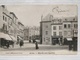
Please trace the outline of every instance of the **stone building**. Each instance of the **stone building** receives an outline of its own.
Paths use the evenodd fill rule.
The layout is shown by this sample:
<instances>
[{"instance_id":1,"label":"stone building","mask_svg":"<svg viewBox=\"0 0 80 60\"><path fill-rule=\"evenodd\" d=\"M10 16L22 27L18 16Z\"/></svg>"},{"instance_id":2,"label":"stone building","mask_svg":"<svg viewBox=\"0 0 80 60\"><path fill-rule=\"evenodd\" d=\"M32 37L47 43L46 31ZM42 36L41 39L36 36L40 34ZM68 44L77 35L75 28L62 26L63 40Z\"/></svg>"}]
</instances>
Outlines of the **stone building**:
<instances>
[{"instance_id":1,"label":"stone building","mask_svg":"<svg viewBox=\"0 0 80 60\"><path fill-rule=\"evenodd\" d=\"M8 33L8 19L11 19L11 17L8 10L7 9L4 5L1 5L0 8L0 31L6 33Z\"/></svg>"},{"instance_id":2,"label":"stone building","mask_svg":"<svg viewBox=\"0 0 80 60\"><path fill-rule=\"evenodd\" d=\"M19 20L18 23L18 28L19 26L18 32L18 36L22 39L24 40L24 26Z\"/></svg>"},{"instance_id":3,"label":"stone building","mask_svg":"<svg viewBox=\"0 0 80 60\"><path fill-rule=\"evenodd\" d=\"M66 38L67 39L71 38L72 40L72 37L76 37L75 38L79 36L77 36L78 34L78 20L76 15L75 17L71 17L63 18L63 39Z\"/></svg>"},{"instance_id":4,"label":"stone building","mask_svg":"<svg viewBox=\"0 0 80 60\"><path fill-rule=\"evenodd\" d=\"M51 35L51 21L53 17L52 15L48 14L47 16L43 18L44 17L41 17L42 21L41 19L40 26L40 33L41 43L44 44L52 44Z\"/></svg>"},{"instance_id":5,"label":"stone building","mask_svg":"<svg viewBox=\"0 0 80 60\"><path fill-rule=\"evenodd\" d=\"M62 23L62 19L58 18L53 18L53 20L51 22L51 34L52 44L56 44L60 41L58 40L64 38L62 37L63 35L62 30L63 32Z\"/></svg>"},{"instance_id":6,"label":"stone building","mask_svg":"<svg viewBox=\"0 0 80 60\"><path fill-rule=\"evenodd\" d=\"M24 30L24 40L29 40L29 27L25 27Z\"/></svg>"},{"instance_id":7,"label":"stone building","mask_svg":"<svg viewBox=\"0 0 80 60\"><path fill-rule=\"evenodd\" d=\"M17 37L19 35L19 33L21 33L21 31L20 31L21 29L24 28L23 26L25 25L22 25L22 28L19 27L21 26L22 23L20 25L19 21L16 15L14 13L7 10L7 7L5 5L2 5L0 6L0 32L6 33L6 34L9 34L10 36L13 36L14 38L16 38L17 41ZM24 35L22 34L22 35ZM20 34L21 35L21 34Z\"/></svg>"},{"instance_id":8,"label":"stone building","mask_svg":"<svg viewBox=\"0 0 80 60\"><path fill-rule=\"evenodd\" d=\"M77 19L78 21L77 16L71 17L60 17L62 18L57 17L53 17L53 15L48 14L47 16L43 17L41 17L40 27L40 31L41 43L44 44L52 44L59 43L59 41L60 39L63 44L64 42L65 37L68 41L68 39L72 39L72 37L73 37L77 38L78 36L77 37L78 33L78 24ZM56 41L56 42L55 43L55 41Z\"/></svg>"}]
</instances>

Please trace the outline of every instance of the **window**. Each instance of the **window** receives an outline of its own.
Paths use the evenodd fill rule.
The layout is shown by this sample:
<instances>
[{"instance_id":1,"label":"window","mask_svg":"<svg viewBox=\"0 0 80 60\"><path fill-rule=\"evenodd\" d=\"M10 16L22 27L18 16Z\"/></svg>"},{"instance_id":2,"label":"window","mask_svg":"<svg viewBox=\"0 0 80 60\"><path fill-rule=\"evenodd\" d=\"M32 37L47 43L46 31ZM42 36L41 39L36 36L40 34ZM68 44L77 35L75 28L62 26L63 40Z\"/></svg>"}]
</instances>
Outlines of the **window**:
<instances>
[{"instance_id":1,"label":"window","mask_svg":"<svg viewBox=\"0 0 80 60\"><path fill-rule=\"evenodd\" d=\"M68 25L64 24L64 28L67 28L67 26Z\"/></svg>"},{"instance_id":2,"label":"window","mask_svg":"<svg viewBox=\"0 0 80 60\"><path fill-rule=\"evenodd\" d=\"M63 29L62 28L62 26L59 26L59 30Z\"/></svg>"},{"instance_id":3,"label":"window","mask_svg":"<svg viewBox=\"0 0 80 60\"><path fill-rule=\"evenodd\" d=\"M74 24L74 28L77 28L79 26L76 24Z\"/></svg>"},{"instance_id":4,"label":"window","mask_svg":"<svg viewBox=\"0 0 80 60\"><path fill-rule=\"evenodd\" d=\"M5 16L5 21L7 21L7 18Z\"/></svg>"},{"instance_id":5,"label":"window","mask_svg":"<svg viewBox=\"0 0 80 60\"><path fill-rule=\"evenodd\" d=\"M3 19L4 21L4 17L3 15Z\"/></svg>"},{"instance_id":6,"label":"window","mask_svg":"<svg viewBox=\"0 0 80 60\"><path fill-rule=\"evenodd\" d=\"M56 32L53 32L53 35L56 36Z\"/></svg>"},{"instance_id":7,"label":"window","mask_svg":"<svg viewBox=\"0 0 80 60\"><path fill-rule=\"evenodd\" d=\"M46 35L48 35L48 31L46 31Z\"/></svg>"},{"instance_id":8,"label":"window","mask_svg":"<svg viewBox=\"0 0 80 60\"><path fill-rule=\"evenodd\" d=\"M56 26L53 26L53 30L56 30Z\"/></svg>"},{"instance_id":9,"label":"window","mask_svg":"<svg viewBox=\"0 0 80 60\"><path fill-rule=\"evenodd\" d=\"M68 28L70 28L70 24L68 24Z\"/></svg>"},{"instance_id":10,"label":"window","mask_svg":"<svg viewBox=\"0 0 80 60\"><path fill-rule=\"evenodd\" d=\"M62 32L59 32L59 36L62 36Z\"/></svg>"}]
</instances>

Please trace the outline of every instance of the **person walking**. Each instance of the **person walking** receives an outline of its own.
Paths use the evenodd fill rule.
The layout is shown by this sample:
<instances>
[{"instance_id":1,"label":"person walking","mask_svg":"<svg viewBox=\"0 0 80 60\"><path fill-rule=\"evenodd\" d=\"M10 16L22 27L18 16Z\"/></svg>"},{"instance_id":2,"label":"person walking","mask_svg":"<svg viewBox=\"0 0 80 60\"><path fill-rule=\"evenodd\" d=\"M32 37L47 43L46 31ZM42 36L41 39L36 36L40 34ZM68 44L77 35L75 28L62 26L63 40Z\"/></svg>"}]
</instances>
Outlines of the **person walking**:
<instances>
[{"instance_id":1,"label":"person walking","mask_svg":"<svg viewBox=\"0 0 80 60\"><path fill-rule=\"evenodd\" d=\"M20 47L23 46L24 43L21 39L19 46L20 44Z\"/></svg>"},{"instance_id":2,"label":"person walking","mask_svg":"<svg viewBox=\"0 0 80 60\"><path fill-rule=\"evenodd\" d=\"M35 41L35 48L38 49L39 49L37 41Z\"/></svg>"}]
</instances>

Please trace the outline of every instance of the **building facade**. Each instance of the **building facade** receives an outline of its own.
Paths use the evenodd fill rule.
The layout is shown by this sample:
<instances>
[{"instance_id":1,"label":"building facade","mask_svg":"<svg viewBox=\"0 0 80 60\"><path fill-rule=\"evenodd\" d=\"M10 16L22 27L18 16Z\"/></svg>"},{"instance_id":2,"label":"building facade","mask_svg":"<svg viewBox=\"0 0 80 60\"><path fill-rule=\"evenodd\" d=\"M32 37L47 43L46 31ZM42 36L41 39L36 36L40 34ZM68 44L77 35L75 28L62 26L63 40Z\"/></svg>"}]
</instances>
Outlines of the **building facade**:
<instances>
[{"instance_id":1,"label":"building facade","mask_svg":"<svg viewBox=\"0 0 80 60\"><path fill-rule=\"evenodd\" d=\"M18 23L18 28L19 26L18 32L18 36L22 39L24 40L24 26L19 20Z\"/></svg>"},{"instance_id":2,"label":"building facade","mask_svg":"<svg viewBox=\"0 0 80 60\"><path fill-rule=\"evenodd\" d=\"M40 28L40 35L41 43L44 44L52 44L51 33L51 21L53 17L52 15L48 14L45 18L41 17Z\"/></svg>"},{"instance_id":3,"label":"building facade","mask_svg":"<svg viewBox=\"0 0 80 60\"><path fill-rule=\"evenodd\" d=\"M52 44L55 44L59 43L59 39L60 39L64 38L62 37L63 35L62 30L63 32L62 23L62 19L54 18L51 22L51 34Z\"/></svg>"},{"instance_id":4,"label":"building facade","mask_svg":"<svg viewBox=\"0 0 80 60\"><path fill-rule=\"evenodd\" d=\"M19 21L16 15L12 12L8 11L6 6L5 5L1 5L0 8L0 32L2 32L10 35L14 37L14 39L15 37L17 41L17 36L20 34L17 34L21 32L18 30L20 30L19 26L21 25L17 23L19 22Z\"/></svg>"},{"instance_id":5,"label":"building facade","mask_svg":"<svg viewBox=\"0 0 80 60\"><path fill-rule=\"evenodd\" d=\"M66 39L70 38L75 37L75 38L79 36L77 36L78 34L78 20L76 16L74 17L63 18L63 38L68 38Z\"/></svg>"},{"instance_id":6,"label":"building facade","mask_svg":"<svg viewBox=\"0 0 80 60\"><path fill-rule=\"evenodd\" d=\"M36 26L32 26L34 27L29 27L29 40L33 41L37 39L40 40L40 27Z\"/></svg>"},{"instance_id":7,"label":"building facade","mask_svg":"<svg viewBox=\"0 0 80 60\"><path fill-rule=\"evenodd\" d=\"M77 19L78 21L77 17L64 17L60 18L56 17L58 18L52 17L53 16L48 14L47 17L42 18L44 19L40 18L42 19L40 23L40 29L41 43L44 44L58 44L60 41L62 45L63 42L64 44L64 41L65 37L68 41L68 38L72 39L72 37L73 37L77 38L78 36L77 37L78 33L78 24ZM48 20L48 18L49 18L49 19Z\"/></svg>"},{"instance_id":8,"label":"building facade","mask_svg":"<svg viewBox=\"0 0 80 60\"><path fill-rule=\"evenodd\" d=\"M8 19L11 19L9 12L5 6L3 5L1 5L0 8L0 31L6 33L8 33Z\"/></svg>"},{"instance_id":9,"label":"building facade","mask_svg":"<svg viewBox=\"0 0 80 60\"><path fill-rule=\"evenodd\" d=\"M29 40L29 27L25 27L24 30L24 40Z\"/></svg>"}]
</instances>

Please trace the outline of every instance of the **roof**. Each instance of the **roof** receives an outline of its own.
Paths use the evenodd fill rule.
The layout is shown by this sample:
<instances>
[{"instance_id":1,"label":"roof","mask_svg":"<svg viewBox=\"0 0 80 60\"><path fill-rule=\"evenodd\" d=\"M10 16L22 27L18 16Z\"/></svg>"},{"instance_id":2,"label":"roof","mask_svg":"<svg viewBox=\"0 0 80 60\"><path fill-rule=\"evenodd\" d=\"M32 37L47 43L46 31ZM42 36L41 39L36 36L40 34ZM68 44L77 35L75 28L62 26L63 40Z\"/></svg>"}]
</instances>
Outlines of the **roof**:
<instances>
[{"instance_id":1,"label":"roof","mask_svg":"<svg viewBox=\"0 0 80 60\"><path fill-rule=\"evenodd\" d=\"M42 20L43 21L51 21L53 18L53 14L52 16L49 12L49 14L45 16Z\"/></svg>"},{"instance_id":2,"label":"roof","mask_svg":"<svg viewBox=\"0 0 80 60\"><path fill-rule=\"evenodd\" d=\"M19 20L18 24L19 24L23 26L24 26Z\"/></svg>"},{"instance_id":3,"label":"roof","mask_svg":"<svg viewBox=\"0 0 80 60\"><path fill-rule=\"evenodd\" d=\"M15 15L13 16L17 18L15 14L12 12L9 13Z\"/></svg>"}]
</instances>

